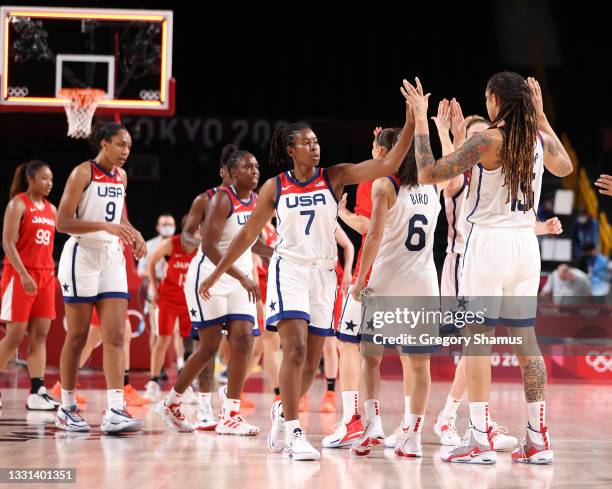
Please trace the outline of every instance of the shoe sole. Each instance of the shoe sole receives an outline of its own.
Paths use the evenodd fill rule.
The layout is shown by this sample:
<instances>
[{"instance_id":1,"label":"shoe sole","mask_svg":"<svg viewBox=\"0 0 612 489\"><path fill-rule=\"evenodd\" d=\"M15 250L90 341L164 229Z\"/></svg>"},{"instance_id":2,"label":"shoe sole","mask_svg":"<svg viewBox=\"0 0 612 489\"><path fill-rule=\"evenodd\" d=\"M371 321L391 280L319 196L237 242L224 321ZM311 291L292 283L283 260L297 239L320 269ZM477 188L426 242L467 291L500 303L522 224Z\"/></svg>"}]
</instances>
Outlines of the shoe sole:
<instances>
[{"instance_id":1,"label":"shoe sole","mask_svg":"<svg viewBox=\"0 0 612 489\"><path fill-rule=\"evenodd\" d=\"M137 432L142 430L142 424L140 423L130 424L126 426L122 423L117 425L113 424L104 428L104 424L100 426L101 431L108 434L110 433L114 434L119 433Z\"/></svg>"},{"instance_id":2,"label":"shoe sole","mask_svg":"<svg viewBox=\"0 0 612 489\"><path fill-rule=\"evenodd\" d=\"M401 450L396 450L395 453L397 456L409 458L419 458L423 457L422 452L404 452Z\"/></svg>"},{"instance_id":3,"label":"shoe sole","mask_svg":"<svg viewBox=\"0 0 612 489\"><path fill-rule=\"evenodd\" d=\"M296 461L316 461L320 460L320 454L317 455L313 454L294 454L292 455L283 453L282 458L291 460Z\"/></svg>"},{"instance_id":4,"label":"shoe sole","mask_svg":"<svg viewBox=\"0 0 612 489\"><path fill-rule=\"evenodd\" d=\"M64 431L71 432L87 432L91 431L89 426L85 427L77 427L77 428L62 424L57 421L55 423L55 427Z\"/></svg>"},{"instance_id":5,"label":"shoe sole","mask_svg":"<svg viewBox=\"0 0 612 489\"><path fill-rule=\"evenodd\" d=\"M442 460L454 463L476 464L483 465L489 465L496 464L496 452L484 452L474 457L464 458L465 459L457 458L451 460L445 459Z\"/></svg>"},{"instance_id":6,"label":"shoe sole","mask_svg":"<svg viewBox=\"0 0 612 489\"><path fill-rule=\"evenodd\" d=\"M25 406L27 410L32 411L56 411L58 407L59 406L55 406L48 408L33 408L28 406L26 402L26 404Z\"/></svg>"},{"instance_id":7,"label":"shoe sole","mask_svg":"<svg viewBox=\"0 0 612 489\"><path fill-rule=\"evenodd\" d=\"M247 436L254 436L258 434L260 430L258 430L254 432L251 431L243 433L235 431L236 430L226 429L223 425L219 424L218 423L215 429L215 430L217 434L224 435Z\"/></svg>"},{"instance_id":8,"label":"shoe sole","mask_svg":"<svg viewBox=\"0 0 612 489\"><path fill-rule=\"evenodd\" d=\"M198 431L215 431L217 424L212 424L214 425L206 426L200 426L196 425L195 428Z\"/></svg>"},{"instance_id":9,"label":"shoe sole","mask_svg":"<svg viewBox=\"0 0 612 489\"><path fill-rule=\"evenodd\" d=\"M518 459L513 458L512 461L516 463L522 463L538 465L544 465L553 464L554 460L553 452L549 450L538 453L536 456L524 458L516 458Z\"/></svg>"}]
</instances>

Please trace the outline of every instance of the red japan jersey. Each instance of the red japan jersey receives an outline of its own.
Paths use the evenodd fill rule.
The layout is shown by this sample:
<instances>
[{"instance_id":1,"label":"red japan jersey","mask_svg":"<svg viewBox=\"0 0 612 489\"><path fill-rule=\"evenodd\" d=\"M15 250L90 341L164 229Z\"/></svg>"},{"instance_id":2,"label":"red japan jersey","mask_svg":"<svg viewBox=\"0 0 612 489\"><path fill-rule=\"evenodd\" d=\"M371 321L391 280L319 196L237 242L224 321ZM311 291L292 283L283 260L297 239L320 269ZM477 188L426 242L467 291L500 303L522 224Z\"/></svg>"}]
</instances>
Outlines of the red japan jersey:
<instances>
[{"instance_id":1,"label":"red japan jersey","mask_svg":"<svg viewBox=\"0 0 612 489\"><path fill-rule=\"evenodd\" d=\"M50 203L45 199L43 199L44 208L40 211L25 193L21 193L17 195L24 203L25 207L25 211L19 227L19 235L16 247L18 253L25 267L29 269L54 269L53 252L55 229L55 216ZM5 255L4 262L5 265L10 265L9 259Z\"/></svg>"},{"instance_id":2,"label":"red japan jersey","mask_svg":"<svg viewBox=\"0 0 612 489\"><path fill-rule=\"evenodd\" d=\"M160 285L160 290L159 303L168 307L183 308L187 308L183 288L185 280L191 260L197 254L197 248L190 253L186 253L183 249L180 243L180 235L176 235L171 238L172 246L172 253L167 262L167 271L165 276Z\"/></svg>"}]
</instances>

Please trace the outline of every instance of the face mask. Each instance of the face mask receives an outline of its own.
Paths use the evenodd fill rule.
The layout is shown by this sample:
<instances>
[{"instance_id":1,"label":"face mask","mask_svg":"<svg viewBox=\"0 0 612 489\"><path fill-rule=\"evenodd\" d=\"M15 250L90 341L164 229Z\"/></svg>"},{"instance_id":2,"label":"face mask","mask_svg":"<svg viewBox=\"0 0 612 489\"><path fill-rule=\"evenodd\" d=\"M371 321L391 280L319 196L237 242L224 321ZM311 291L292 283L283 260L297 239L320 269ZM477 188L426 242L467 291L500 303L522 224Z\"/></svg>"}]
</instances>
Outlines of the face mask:
<instances>
[{"instance_id":1,"label":"face mask","mask_svg":"<svg viewBox=\"0 0 612 489\"><path fill-rule=\"evenodd\" d=\"M165 238L170 237L174 235L176 229L175 226L168 224L160 226L160 235Z\"/></svg>"}]
</instances>

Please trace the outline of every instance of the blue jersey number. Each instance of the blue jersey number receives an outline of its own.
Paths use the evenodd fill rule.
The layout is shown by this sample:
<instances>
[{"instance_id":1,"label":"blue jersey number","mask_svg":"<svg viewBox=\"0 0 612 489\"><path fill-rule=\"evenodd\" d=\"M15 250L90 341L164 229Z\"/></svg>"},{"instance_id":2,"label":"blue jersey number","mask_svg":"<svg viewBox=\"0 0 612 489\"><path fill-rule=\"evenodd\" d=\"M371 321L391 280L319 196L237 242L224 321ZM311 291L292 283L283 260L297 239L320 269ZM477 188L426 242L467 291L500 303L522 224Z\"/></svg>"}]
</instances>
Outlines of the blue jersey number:
<instances>
[{"instance_id":1,"label":"blue jersey number","mask_svg":"<svg viewBox=\"0 0 612 489\"><path fill-rule=\"evenodd\" d=\"M315 216L315 211L313 210L303 210L305 211L300 211L300 215L305 215L309 216L306 226L305 230L305 234L308 235L310 234L310 229Z\"/></svg>"},{"instance_id":2,"label":"blue jersey number","mask_svg":"<svg viewBox=\"0 0 612 489\"><path fill-rule=\"evenodd\" d=\"M427 225L428 223L426 216L419 214L414 214L409 221L408 232L408 236L405 242L406 248L410 251L418 251L422 250L425 246L426 242L426 237L425 230L421 227L417 227L415 223L420 223L423 225ZM413 236L417 236L416 243L413 243Z\"/></svg>"},{"instance_id":3,"label":"blue jersey number","mask_svg":"<svg viewBox=\"0 0 612 489\"><path fill-rule=\"evenodd\" d=\"M116 209L116 205L115 202L111 201L107 203L106 208L106 212L105 221L109 222L113 222L115 218Z\"/></svg>"}]
</instances>

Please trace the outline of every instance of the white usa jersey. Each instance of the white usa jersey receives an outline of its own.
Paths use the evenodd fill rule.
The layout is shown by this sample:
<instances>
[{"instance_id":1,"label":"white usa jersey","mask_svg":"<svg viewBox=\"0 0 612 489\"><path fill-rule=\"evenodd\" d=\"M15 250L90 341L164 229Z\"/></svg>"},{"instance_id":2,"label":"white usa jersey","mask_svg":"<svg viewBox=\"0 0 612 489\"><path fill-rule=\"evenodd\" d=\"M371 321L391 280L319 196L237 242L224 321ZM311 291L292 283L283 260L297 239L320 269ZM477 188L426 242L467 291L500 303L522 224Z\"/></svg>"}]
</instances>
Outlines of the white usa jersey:
<instances>
[{"instance_id":1,"label":"white usa jersey","mask_svg":"<svg viewBox=\"0 0 612 489\"><path fill-rule=\"evenodd\" d=\"M419 274L426 269L432 269L435 273L435 265L433 257L434 234L438 217L441 207L439 201L439 195L434 185L400 186L399 181L395 176L387 177L393 184L397 195L396 203L388 210L388 215L380 248L373 265L370 283L373 289L372 281L384 280L392 275L396 277L403 277Z\"/></svg>"},{"instance_id":2,"label":"white usa jersey","mask_svg":"<svg viewBox=\"0 0 612 489\"><path fill-rule=\"evenodd\" d=\"M91 172L91 181L82 194L74 216L78 219L85 221L102 222L107 222L116 224L120 223L124 206L125 192L125 185L118 170L115 166L110 173L92 160L90 164ZM98 232L71 235L78 240L83 239L108 243L118 243L119 238L105 231L96 231Z\"/></svg>"},{"instance_id":3,"label":"white usa jersey","mask_svg":"<svg viewBox=\"0 0 612 489\"><path fill-rule=\"evenodd\" d=\"M230 198L231 208L218 243L218 248L221 254L225 254L235 236L239 233L243 226L249 219L255 207L257 196L252 191L248 201L241 201L235 191L233 185L216 188L216 193L224 193ZM252 253L250 247L233 264L243 273L251 277L253 268ZM215 267L207 256L205 261L214 268Z\"/></svg>"},{"instance_id":4,"label":"white usa jersey","mask_svg":"<svg viewBox=\"0 0 612 489\"><path fill-rule=\"evenodd\" d=\"M276 211L278 240L275 250L280 257L302 263L318 260L335 260L337 255L337 247L335 239L335 231L337 223L338 202L330 184L326 169L316 168L313 176L305 182L300 182L292 177L289 171L276 176L277 192L275 207Z\"/></svg>"},{"instance_id":5,"label":"white usa jersey","mask_svg":"<svg viewBox=\"0 0 612 489\"><path fill-rule=\"evenodd\" d=\"M465 208L468 180L465 174L463 183L460 189L451 197L444 196L445 211L448 227L446 254L450 253L463 254L465 246Z\"/></svg>"},{"instance_id":6,"label":"white usa jersey","mask_svg":"<svg viewBox=\"0 0 612 489\"><path fill-rule=\"evenodd\" d=\"M536 216L535 212L539 204L544 166L543 161L544 154L542 137L538 134L534 152L533 177L532 184L534 200L533 205L526 204L524 195L520 188L518 192L517 199L508 201L508 187L504 186L504 175L501 167L491 171L485 169L480 163L472 169L472 175L470 182L466 205L466 222L472 226L492 228L534 228L536 221Z\"/></svg>"}]
</instances>

